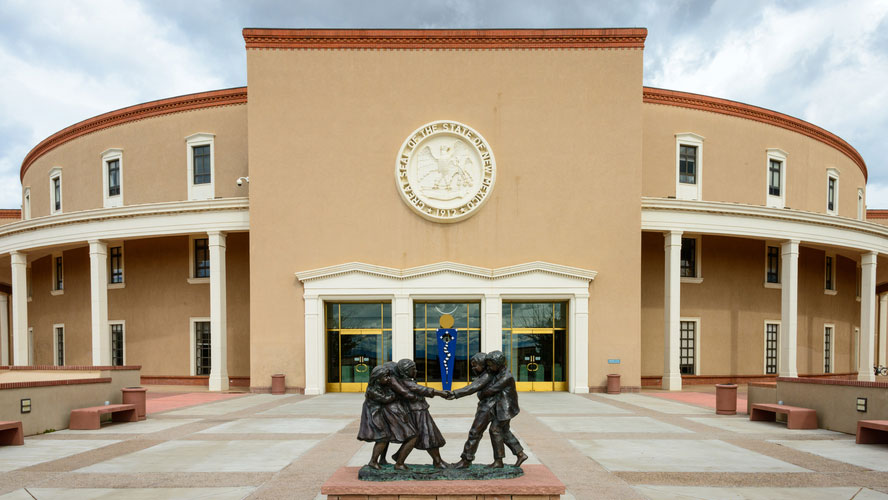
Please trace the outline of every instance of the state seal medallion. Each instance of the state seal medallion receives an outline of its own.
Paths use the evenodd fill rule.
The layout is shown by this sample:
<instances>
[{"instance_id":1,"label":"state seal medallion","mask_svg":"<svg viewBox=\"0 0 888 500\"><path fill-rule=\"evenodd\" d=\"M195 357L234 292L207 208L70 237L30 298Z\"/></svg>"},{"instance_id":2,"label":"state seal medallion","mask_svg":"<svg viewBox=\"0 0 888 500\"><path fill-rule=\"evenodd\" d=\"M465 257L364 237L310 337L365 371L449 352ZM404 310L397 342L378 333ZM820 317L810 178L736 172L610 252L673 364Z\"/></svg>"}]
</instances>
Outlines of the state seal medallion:
<instances>
[{"instance_id":1,"label":"state seal medallion","mask_svg":"<svg viewBox=\"0 0 888 500\"><path fill-rule=\"evenodd\" d=\"M486 140L474 129L458 122L447 120L441 120L426 124L414 131L404 142L398 154L395 173L399 193L406 203L423 218L442 223L451 223L465 219L474 214L489 198L495 182L496 169L494 156Z\"/></svg>"}]
</instances>

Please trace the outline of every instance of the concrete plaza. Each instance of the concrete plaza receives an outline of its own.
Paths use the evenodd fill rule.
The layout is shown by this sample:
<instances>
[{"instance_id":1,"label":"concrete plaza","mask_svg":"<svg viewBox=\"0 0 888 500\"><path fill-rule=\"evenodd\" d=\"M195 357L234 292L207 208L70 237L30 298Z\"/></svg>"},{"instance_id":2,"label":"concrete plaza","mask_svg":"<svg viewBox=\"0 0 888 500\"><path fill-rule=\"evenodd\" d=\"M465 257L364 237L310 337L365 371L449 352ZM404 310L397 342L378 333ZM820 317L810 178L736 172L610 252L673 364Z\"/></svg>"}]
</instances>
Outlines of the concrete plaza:
<instances>
[{"instance_id":1,"label":"concrete plaza","mask_svg":"<svg viewBox=\"0 0 888 500\"><path fill-rule=\"evenodd\" d=\"M369 445L356 440L362 394L331 394L315 397L296 395L241 395L208 402L213 396L154 394L147 421L107 425L96 431L60 431L27 438L25 446L0 448L0 500L63 499L242 499L318 499L321 483L340 465L363 465L369 457ZM527 448L530 462L547 465L568 486L566 498L733 499L888 499L888 445L854 445L854 436L823 430L787 430L782 423L749 422L745 414L718 416L704 405L677 401L674 394L648 391L640 394L603 395L599 394L521 393L522 411L511 427ZM473 397L454 401L432 400L432 413L448 442L441 455L448 461L458 460L477 400ZM484 442L476 463L491 461L490 444ZM408 462L430 463L427 453L415 450ZM705 402L708 395L686 391L684 401Z\"/></svg>"}]
</instances>

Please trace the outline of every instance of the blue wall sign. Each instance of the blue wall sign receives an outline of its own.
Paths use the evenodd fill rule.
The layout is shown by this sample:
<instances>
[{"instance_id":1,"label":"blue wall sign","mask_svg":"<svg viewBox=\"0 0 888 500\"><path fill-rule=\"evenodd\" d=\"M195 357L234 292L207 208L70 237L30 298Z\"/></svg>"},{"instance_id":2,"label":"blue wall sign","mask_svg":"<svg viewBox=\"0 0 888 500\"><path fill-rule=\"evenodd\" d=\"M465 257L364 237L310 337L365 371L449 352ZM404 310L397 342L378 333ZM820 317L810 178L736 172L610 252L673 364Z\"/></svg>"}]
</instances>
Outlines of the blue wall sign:
<instances>
[{"instance_id":1,"label":"blue wall sign","mask_svg":"<svg viewBox=\"0 0 888 500\"><path fill-rule=\"evenodd\" d=\"M608 364L620 364L620 359L608 359Z\"/></svg>"},{"instance_id":2,"label":"blue wall sign","mask_svg":"<svg viewBox=\"0 0 888 500\"><path fill-rule=\"evenodd\" d=\"M453 378L453 372L455 359L457 330L452 328L438 328L437 333L438 356L441 373L443 390L447 391L451 390Z\"/></svg>"}]
</instances>

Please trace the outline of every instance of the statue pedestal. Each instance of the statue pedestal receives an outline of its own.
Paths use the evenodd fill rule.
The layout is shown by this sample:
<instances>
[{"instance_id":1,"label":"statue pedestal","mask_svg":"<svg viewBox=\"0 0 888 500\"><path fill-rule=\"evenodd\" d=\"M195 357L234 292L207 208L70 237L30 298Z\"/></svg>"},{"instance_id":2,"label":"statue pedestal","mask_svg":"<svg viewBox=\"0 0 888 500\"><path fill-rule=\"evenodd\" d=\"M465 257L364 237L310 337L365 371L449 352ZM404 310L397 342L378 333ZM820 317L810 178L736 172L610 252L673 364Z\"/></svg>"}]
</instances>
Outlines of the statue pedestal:
<instances>
[{"instance_id":1,"label":"statue pedestal","mask_svg":"<svg viewBox=\"0 0 888 500\"><path fill-rule=\"evenodd\" d=\"M341 467L322 485L321 493L328 496L328 500L374 497L390 499L408 497L412 500L433 500L440 497L442 493L452 497L489 495L504 500L536 500L542 498L557 500L565 493L565 486L545 465L522 465L524 475L516 478L488 480L440 480L418 481L363 481L358 479L359 467Z\"/></svg>"}]
</instances>

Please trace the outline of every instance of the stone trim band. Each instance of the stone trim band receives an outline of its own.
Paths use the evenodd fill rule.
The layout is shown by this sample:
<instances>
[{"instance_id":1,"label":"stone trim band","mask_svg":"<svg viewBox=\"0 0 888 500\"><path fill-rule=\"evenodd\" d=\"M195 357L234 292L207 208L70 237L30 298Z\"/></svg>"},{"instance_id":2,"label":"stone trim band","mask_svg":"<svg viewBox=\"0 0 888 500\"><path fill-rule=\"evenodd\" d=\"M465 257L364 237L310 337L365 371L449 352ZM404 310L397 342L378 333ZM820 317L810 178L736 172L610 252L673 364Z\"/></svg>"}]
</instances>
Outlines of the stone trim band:
<instances>
[{"instance_id":1,"label":"stone trim band","mask_svg":"<svg viewBox=\"0 0 888 500\"><path fill-rule=\"evenodd\" d=\"M20 173L20 178L22 181L27 170L38 158L59 146L78 137L107 128L151 117L210 107L243 104L247 103L247 87L242 87L219 90L191 94L147 102L102 114L67 127L43 140L28 153L23 161Z\"/></svg>"},{"instance_id":2,"label":"stone trim band","mask_svg":"<svg viewBox=\"0 0 888 500\"><path fill-rule=\"evenodd\" d=\"M337 29L278 29L244 28L243 35L247 49L424 49L433 50L456 49L579 49L618 48L643 49L648 30L641 28L593 29L520 29L498 30L359 30Z\"/></svg>"},{"instance_id":3,"label":"stone trim band","mask_svg":"<svg viewBox=\"0 0 888 500\"><path fill-rule=\"evenodd\" d=\"M844 140L832 133L812 124L794 117L763 108L725 99L684 92L648 87L643 87L643 103L675 106L711 112L748 119L775 126L798 133L819 141L838 150L843 153L859 166L867 181L868 175L866 164L857 150Z\"/></svg>"}]
</instances>

